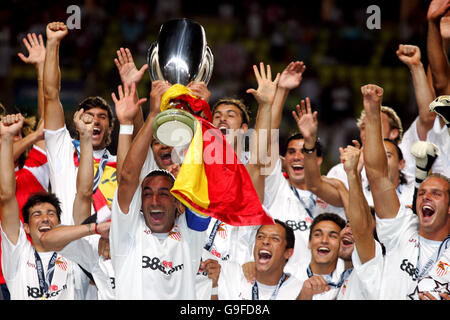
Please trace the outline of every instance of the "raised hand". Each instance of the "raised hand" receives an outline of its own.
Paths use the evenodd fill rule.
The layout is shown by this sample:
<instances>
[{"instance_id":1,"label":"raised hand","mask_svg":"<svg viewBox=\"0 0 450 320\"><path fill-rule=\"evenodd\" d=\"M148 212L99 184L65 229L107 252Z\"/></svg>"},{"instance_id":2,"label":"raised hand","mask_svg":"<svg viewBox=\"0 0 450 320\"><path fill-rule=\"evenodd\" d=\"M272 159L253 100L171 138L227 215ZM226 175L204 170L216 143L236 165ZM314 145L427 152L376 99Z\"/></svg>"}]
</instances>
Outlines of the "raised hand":
<instances>
[{"instance_id":1,"label":"raised hand","mask_svg":"<svg viewBox=\"0 0 450 320\"><path fill-rule=\"evenodd\" d=\"M344 166L344 170L348 173L353 171L359 173L359 166L361 155L360 143L356 140L352 140L354 146L348 145L345 149L341 147L339 148L341 159L342 162Z\"/></svg>"},{"instance_id":2,"label":"raised hand","mask_svg":"<svg viewBox=\"0 0 450 320\"><path fill-rule=\"evenodd\" d=\"M73 119L74 124L76 129L80 135L80 138L84 136L89 137L91 137L93 133L94 124L94 120L93 116L87 113L85 113L83 108L81 108L81 109L75 112Z\"/></svg>"},{"instance_id":3,"label":"raised hand","mask_svg":"<svg viewBox=\"0 0 450 320\"><path fill-rule=\"evenodd\" d=\"M297 124L297 125L305 140L305 143L314 144L309 147L313 147L316 141L318 128L317 111L312 112L310 100L307 96L306 101L301 99L301 106L297 104L296 109L298 111L292 111L292 114Z\"/></svg>"},{"instance_id":4,"label":"raised hand","mask_svg":"<svg viewBox=\"0 0 450 320\"><path fill-rule=\"evenodd\" d=\"M278 82L280 78L280 74L278 73L274 81L272 81L271 67L267 64L267 73L262 62L260 64L260 71L255 64L253 67L255 76L258 86L257 90L253 89L249 89L245 92L252 94L260 105L271 105L273 101L275 94Z\"/></svg>"},{"instance_id":5,"label":"raised hand","mask_svg":"<svg viewBox=\"0 0 450 320\"><path fill-rule=\"evenodd\" d=\"M11 137L18 135L23 126L24 119L22 115L23 114L17 113L19 114L13 114L7 115L3 117L0 123L0 134L1 136L5 136L7 135Z\"/></svg>"},{"instance_id":6,"label":"raised hand","mask_svg":"<svg viewBox=\"0 0 450 320\"><path fill-rule=\"evenodd\" d=\"M361 91L363 96L363 102L364 110L368 113L373 114L376 112L380 113L381 109L381 104L383 95L383 91L384 92L382 88L376 85L370 84L361 87Z\"/></svg>"},{"instance_id":7,"label":"raised hand","mask_svg":"<svg viewBox=\"0 0 450 320\"><path fill-rule=\"evenodd\" d=\"M447 12L450 7L450 1L448 0L434 0L430 3L427 14L427 19L433 21L440 20Z\"/></svg>"},{"instance_id":8,"label":"raised hand","mask_svg":"<svg viewBox=\"0 0 450 320\"><path fill-rule=\"evenodd\" d=\"M145 64L138 70L134 62L131 52L128 48L120 48L117 52L117 58L113 59L118 69L122 83L126 86L131 86L132 83L138 83L142 78L145 72L148 68L148 64Z\"/></svg>"},{"instance_id":9,"label":"raised hand","mask_svg":"<svg viewBox=\"0 0 450 320\"><path fill-rule=\"evenodd\" d=\"M212 281L212 287L217 287L218 281L218 280L220 273L221 267L218 261L213 259L207 259L201 263L201 265L208 275L208 276Z\"/></svg>"},{"instance_id":10,"label":"raised hand","mask_svg":"<svg viewBox=\"0 0 450 320\"><path fill-rule=\"evenodd\" d=\"M121 85L118 86L118 90L119 100L113 92L112 94L112 99L115 105L116 114L120 124L133 124L134 119L139 111L141 105L147 101L147 99L143 98L137 101L136 100L136 84L132 81L130 86L126 85L123 91Z\"/></svg>"},{"instance_id":11,"label":"raised hand","mask_svg":"<svg viewBox=\"0 0 450 320\"><path fill-rule=\"evenodd\" d=\"M396 53L400 61L404 63L410 68L413 66L422 64L421 63L421 53L419 47L412 45L404 45L400 44L398 49Z\"/></svg>"},{"instance_id":12,"label":"raised hand","mask_svg":"<svg viewBox=\"0 0 450 320\"><path fill-rule=\"evenodd\" d=\"M205 82L190 82L187 86L187 87L191 92L193 95L199 98L208 102L211 95L211 92L209 91Z\"/></svg>"},{"instance_id":13,"label":"raised hand","mask_svg":"<svg viewBox=\"0 0 450 320\"><path fill-rule=\"evenodd\" d=\"M24 62L28 64L32 64L36 66L45 62L46 51L42 35L41 34L37 37L35 33L32 34L28 33L27 36L23 38L23 42L28 51L28 57L21 53L18 53L19 58Z\"/></svg>"},{"instance_id":14,"label":"raised hand","mask_svg":"<svg viewBox=\"0 0 450 320\"><path fill-rule=\"evenodd\" d=\"M68 33L68 29L66 25L62 22L52 22L47 25L46 31L47 41L53 41L60 42Z\"/></svg>"},{"instance_id":15,"label":"raised hand","mask_svg":"<svg viewBox=\"0 0 450 320\"><path fill-rule=\"evenodd\" d=\"M161 102L161 98L166 91L170 88L170 86L169 82L161 80L157 80L152 82L150 96L150 113L156 114L159 113L160 109Z\"/></svg>"},{"instance_id":16,"label":"raised hand","mask_svg":"<svg viewBox=\"0 0 450 320\"><path fill-rule=\"evenodd\" d=\"M295 62L291 62L283 71L280 76L280 80L279 81L278 86L285 89L290 90L294 89L299 86L302 80L302 75L306 68L306 67L303 62L304 61L297 61Z\"/></svg>"},{"instance_id":17,"label":"raised hand","mask_svg":"<svg viewBox=\"0 0 450 320\"><path fill-rule=\"evenodd\" d=\"M302 289L298 298L300 300L312 300L312 299L315 294L319 294L330 290L330 288L327 283L323 277L319 275L315 275L308 279L303 283L303 285Z\"/></svg>"}]
</instances>

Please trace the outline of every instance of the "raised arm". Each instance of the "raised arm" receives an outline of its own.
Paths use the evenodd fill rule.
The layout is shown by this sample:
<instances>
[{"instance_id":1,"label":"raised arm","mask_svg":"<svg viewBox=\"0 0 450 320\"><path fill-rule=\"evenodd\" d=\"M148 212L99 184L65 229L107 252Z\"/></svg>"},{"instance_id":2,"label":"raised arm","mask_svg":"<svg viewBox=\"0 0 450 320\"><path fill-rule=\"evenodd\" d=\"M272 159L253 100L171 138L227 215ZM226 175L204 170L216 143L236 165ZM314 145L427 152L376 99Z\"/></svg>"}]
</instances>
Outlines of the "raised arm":
<instances>
[{"instance_id":1,"label":"raised arm","mask_svg":"<svg viewBox=\"0 0 450 320\"><path fill-rule=\"evenodd\" d=\"M60 101L60 82L59 53L60 41L66 36L68 32L67 26L61 22L52 22L47 25L46 33L47 35L47 45L44 69L44 82L43 86L44 94L44 118L45 128L51 130L56 130L65 126L64 111Z\"/></svg>"},{"instance_id":2,"label":"raised arm","mask_svg":"<svg viewBox=\"0 0 450 320\"><path fill-rule=\"evenodd\" d=\"M434 94L429 85L426 73L421 60L421 53L419 47L411 45L404 45L400 44L396 53L399 59L408 66L409 70L410 70L414 86L415 95L418 106L418 114L419 116L417 124L417 132L420 140L426 140L427 136L427 133L433 126L436 115L432 112L429 111L429 104L434 100Z\"/></svg>"},{"instance_id":3,"label":"raised arm","mask_svg":"<svg viewBox=\"0 0 450 320\"><path fill-rule=\"evenodd\" d=\"M15 196L16 188L16 183L14 170L13 149L13 140L15 135L21 130L23 123L23 117L20 113L13 115L8 115L2 118L0 125L1 144L0 147L0 199L1 224L2 228L8 238L13 244L17 243L19 237L20 223L20 210Z\"/></svg>"},{"instance_id":4,"label":"raised arm","mask_svg":"<svg viewBox=\"0 0 450 320\"><path fill-rule=\"evenodd\" d=\"M325 201L334 206L342 207L343 205L339 192L331 185L325 182L321 179L320 164L315 149L312 153L304 152L304 165L306 186L308 190L312 192ZM297 111L292 111L293 117L297 124L299 130L304 138L304 148L310 150L315 148L318 139L317 134L318 128L317 111L312 112L310 100L307 96L306 101L301 99L301 105L296 106Z\"/></svg>"},{"instance_id":5,"label":"raised arm","mask_svg":"<svg viewBox=\"0 0 450 320\"><path fill-rule=\"evenodd\" d=\"M144 76L145 72L148 68L148 64L145 64L138 70L134 62L134 60L130 50L127 48L120 48L117 52L117 58L113 59L118 69L122 83L124 87L130 87L133 83L137 86ZM133 136L135 136L142 126L144 121L143 118L143 113L141 107L135 115L135 117L133 120L134 129ZM137 103L139 100L138 90L135 90L134 100Z\"/></svg>"},{"instance_id":6,"label":"raised arm","mask_svg":"<svg viewBox=\"0 0 450 320\"><path fill-rule=\"evenodd\" d=\"M118 203L123 213L127 214L129 210L129 205L138 186L141 169L144 163L149 150L153 135L153 122L156 116L160 111L160 107L161 97L169 87L168 83L163 81L153 81L150 96L150 112L144 124L134 139L123 163L120 173L120 182L118 185Z\"/></svg>"},{"instance_id":7,"label":"raised arm","mask_svg":"<svg viewBox=\"0 0 450 320\"><path fill-rule=\"evenodd\" d=\"M80 141L80 160L76 182L77 190L74 201L73 208L73 217L75 226L80 224L91 215L92 195L93 190L94 170L92 161L93 157L92 134L94 126L94 120L92 116L84 112L84 109L79 109L74 115L73 119L77 132L78 130Z\"/></svg>"},{"instance_id":8,"label":"raised arm","mask_svg":"<svg viewBox=\"0 0 450 320\"><path fill-rule=\"evenodd\" d=\"M134 125L136 117L141 112L141 105L148 100L145 98L136 101L136 84L132 81L130 86L126 85L123 91L122 86L118 86L118 99L114 93L112 93L112 99L115 105L115 109L118 120L120 124L117 154L117 172L118 182L120 182L120 174L124 160L131 145L132 141Z\"/></svg>"},{"instance_id":9,"label":"raised arm","mask_svg":"<svg viewBox=\"0 0 450 320\"><path fill-rule=\"evenodd\" d=\"M374 202L374 208L378 217L383 218L394 218L397 214L399 207L399 200L396 192L395 187L389 179L388 174L388 166L387 157L383 141L381 127L381 105L383 94L383 89L375 85L369 84L361 88L363 99L363 104L365 112L365 139L363 142L363 150L366 172L369 182Z\"/></svg>"},{"instance_id":10,"label":"raised arm","mask_svg":"<svg viewBox=\"0 0 450 320\"><path fill-rule=\"evenodd\" d=\"M247 93L252 94L258 103L258 111L256 119L255 129L251 137L250 146L250 158L246 168L251 178L259 198L262 204L264 198L264 184L265 176L262 170L266 165L270 166L274 165L271 160L271 108L279 78L279 73L273 82L270 65L267 65L267 72L261 62L259 68L255 64L253 67L258 86L257 90L248 88Z\"/></svg>"},{"instance_id":11,"label":"raised arm","mask_svg":"<svg viewBox=\"0 0 450 320\"><path fill-rule=\"evenodd\" d=\"M374 220L372 216L366 199L363 192L360 173L358 171L358 165L361 154L358 141L354 141L355 146L348 146L340 152L343 160L344 169L347 175L349 190L348 208L346 212L346 216L350 223L354 239L356 244L359 257L362 263L369 261L375 256L375 245L373 233L374 227Z\"/></svg>"},{"instance_id":12,"label":"raised arm","mask_svg":"<svg viewBox=\"0 0 450 320\"><path fill-rule=\"evenodd\" d=\"M427 38L427 54L432 76L433 84L436 94L436 96L445 95L450 93L450 83L448 80L450 76L450 68L446 52L444 51L443 44L443 40L440 31L440 22L442 17L447 13L450 6L450 0L432 0L429 6L427 14L428 25Z\"/></svg>"},{"instance_id":13,"label":"raised arm","mask_svg":"<svg viewBox=\"0 0 450 320\"><path fill-rule=\"evenodd\" d=\"M272 106L272 110L271 129L279 129L281 123L283 110L285 102L290 91L298 87L303 79L302 75L306 68L306 67L302 61L296 61L290 63L283 71L280 76L278 85Z\"/></svg>"}]
</instances>

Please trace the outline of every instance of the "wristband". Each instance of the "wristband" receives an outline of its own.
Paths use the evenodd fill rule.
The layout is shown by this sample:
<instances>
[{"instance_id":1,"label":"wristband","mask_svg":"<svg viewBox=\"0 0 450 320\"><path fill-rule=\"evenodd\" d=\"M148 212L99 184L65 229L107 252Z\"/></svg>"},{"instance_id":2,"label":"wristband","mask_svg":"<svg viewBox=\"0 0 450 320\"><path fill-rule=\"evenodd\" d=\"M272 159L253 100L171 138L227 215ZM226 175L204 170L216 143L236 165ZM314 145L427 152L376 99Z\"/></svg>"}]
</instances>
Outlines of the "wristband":
<instances>
[{"instance_id":1,"label":"wristband","mask_svg":"<svg viewBox=\"0 0 450 320\"><path fill-rule=\"evenodd\" d=\"M211 295L218 295L218 286L214 287L213 287L211 291Z\"/></svg>"},{"instance_id":2,"label":"wristband","mask_svg":"<svg viewBox=\"0 0 450 320\"><path fill-rule=\"evenodd\" d=\"M134 126L135 125L127 125L121 124L120 127L119 134L122 134L129 135L133 134Z\"/></svg>"}]
</instances>

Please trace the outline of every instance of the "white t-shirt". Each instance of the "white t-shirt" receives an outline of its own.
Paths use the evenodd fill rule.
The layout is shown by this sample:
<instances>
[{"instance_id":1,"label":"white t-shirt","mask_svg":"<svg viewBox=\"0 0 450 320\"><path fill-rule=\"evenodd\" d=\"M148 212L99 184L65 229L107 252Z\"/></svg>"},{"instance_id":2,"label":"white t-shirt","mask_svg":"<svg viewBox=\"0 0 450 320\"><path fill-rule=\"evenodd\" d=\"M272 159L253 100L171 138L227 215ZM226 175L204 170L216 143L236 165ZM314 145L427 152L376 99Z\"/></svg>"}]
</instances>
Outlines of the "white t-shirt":
<instances>
[{"instance_id":1,"label":"white t-shirt","mask_svg":"<svg viewBox=\"0 0 450 320\"><path fill-rule=\"evenodd\" d=\"M212 217L206 233L202 257L202 261L209 259L214 259L220 261L234 261L241 265L245 263L253 260L253 256L252 251L256 232L259 226L232 226L222 222ZM206 272L199 270L196 279L197 294L199 300L209 300L211 296L212 282L208 277Z\"/></svg>"},{"instance_id":2,"label":"white t-shirt","mask_svg":"<svg viewBox=\"0 0 450 320\"><path fill-rule=\"evenodd\" d=\"M77 263L87 271L92 274L98 291L97 294L98 300L115 300L115 283L114 272L111 261L110 259L106 259L98 254L98 245L100 237L99 235L92 235L71 242L62 250L59 253L65 257Z\"/></svg>"},{"instance_id":3,"label":"white t-shirt","mask_svg":"<svg viewBox=\"0 0 450 320\"><path fill-rule=\"evenodd\" d=\"M342 259L338 259L338 261L335 270L329 275L322 276L330 283L339 284L339 286L330 286L330 290L319 294L315 294L312 300L335 300L340 290L342 284L348 275L349 273L345 273L344 267L344 263ZM308 272L310 261L309 261L298 266L294 275L302 284L312 276ZM303 288L301 286L300 290Z\"/></svg>"},{"instance_id":4,"label":"white t-shirt","mask_svg":"<svg viewBox=\"0 0 450 320\"><path fill-rule=\"evenodd\" d=\"M66 225L73 225L73 204L76 193L76 181L78 169L75 165L74 158L75 149L69 132L65 126L57 130L44 130L47 150L47 156L50 169L50 181L53 191L61 202L61 224ZM107 162L117 162L116 156L111 155L107 149L94 151L94 159L102 158L103 152L107 152L108 158ZM95 212L92 207L92 212Z\"/></svg>"},{"instance_id":5,"label":"white t-shirt","mask_svg":"<svg viewBox=\"0 0 450 320\"><path fill-rule=\"evenodd\" d=\"M116 298L138 300L142 299L159 300L173 300L196 299L195 278L199 268L204 242L205 232L197 232L188 227L188 215L194 213L187 211L175 220L174 228L167 234L153 234L146 225L143 215L140 211L141 205L141 186L139 185L130 204L128 214L122 213L115 196L113 203L110 234L111 257L116 277ZM203 220L205 230L210 219L197 216L193 218Z\"/></svg>"},{"instance_id":6,"label":"white t-shirt","mask_svg":"<svg viewBox=\"0 0 450 320\"><path fill-rule=\"evenodd\" d=\"M248 282L243 273L241 265L231 261L226 261L221 264L221 270L218 281L218 300L252 300L252 290L253 284ZM288 274L289 276L282 284L279 288L274 300L295 300L300 292L303 283L294 277ZM278 286L268 286L257 282L259 300L269 300L272 296L277 287Z\"/></svg>"},{"instance_id":7,"label":"white t-shirt","mask_svg":"<svg viewBox=\"0 0 450 320\"><path fill-rule=\"evenodd\" d=\"M81 271L78 265L58 254L57 254L55 263L53 276L48 291L43 296L41 293L37 271L37 264L35 254L35 250L28 239L21 225L17 245L11 243L1 228L2 246L2 268L6 283L11 295L11 300L38 300L42 299L61 300L71 300L80 299L81 293L76 290L75 270L77 269ZM42 262L42 266L46 275L50 259L51 259L54 252L40 252L39 256Z\"/></svg>"},{"instance_id":8,"label":"white t-shirt","mask_svg":"<svg viewBox=\"0 0 450 320\"><path fill-rule=\"evenodd\" d=\"M440 125L439 116L437 116L433 126L427 133L426 141L429 141L437 146L440 154L435 161L432 167L432 172L439 173L449 176L450 172L450 136L446 126L441 127ZM411 153L412 146L416 141L420 141L417 131L417 126L418 116L415 120L404 134L401 142L399 146L402 151L405 161L405 167L403 171L409 178L409 180L413 180L415 176L415 158Z\"/></svg>"},{"instance_id":9,"label":"white t-shirt","mask_svg":"<svg viewBox=\"0 0 450 320\"><path fill-rule=\"evenodd\" d=\"M357 250L357 246L355 245L352 257L353 268L349 277L344 282L337 297L337 300L374 300L378 299L384 262L382 252L382 248L379 242L375 241L375 257L363 264L361 262Z\"/></svg>"},{"instance_id":10,"label":"white t-shirt","mask_svg":"<svg viewBox=\"0 0 450 320\"><path fill-rule=\"evenodd\" d=\"M400 202L403 206L407 206L411 207L413 202L414 190L414 178L410 180L405 173L405 176L407 183L399 185L396 189L397 194ZM338 179L343 182L348 190L348 181L347 176L342 163L338 163L329 170L326 177ZM370 207L374 206L372 194L370 190L369 182L366 173L365 167L363 167L361 173L361 182L364 195Z\"/></svg>"},{"instance_id":11,"label":"white t-shirt","mask_svg":"<svg viewBox=\"0 0 450 320\"><path fill-rule=\"evenodd\" d=\"M395 219L382 219L376 218L376 227L379 240L383 243L386 249L386 254L384 260L384 267L379 299L385 299L400 300L409 299L416 296L414 294L417 287L418 281L415 271L419 264L419 276L427 263L437 251L442 242L429 240L424 238L419 235L419 224L418 217L408 208L400 207L399 211ZM428 273L418 279L428 276L433 277L448 285L450 278L448 273L449 269L445 263L449 263L450 249L447 248L439 259L433 263ZM442 272L442 276L436 277L441 269L448 272Z\"/></svg>"}]
</instances>

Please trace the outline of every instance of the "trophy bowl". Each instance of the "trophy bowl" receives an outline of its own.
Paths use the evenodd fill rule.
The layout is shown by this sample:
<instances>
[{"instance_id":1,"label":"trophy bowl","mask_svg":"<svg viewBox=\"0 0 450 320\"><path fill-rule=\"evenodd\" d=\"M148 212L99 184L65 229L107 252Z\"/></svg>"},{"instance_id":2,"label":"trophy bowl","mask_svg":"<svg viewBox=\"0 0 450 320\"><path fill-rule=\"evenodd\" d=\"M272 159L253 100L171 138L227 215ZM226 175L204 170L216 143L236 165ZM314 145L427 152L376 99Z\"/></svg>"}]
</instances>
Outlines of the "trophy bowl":
<instances>
[{"instance_id":1,"label":"trophy bowl","mask_svg":"<svg viewBox=\"0 0 450 320\"><path fill-rule=\"evenodd\" d=\"M161 144L173 147L184 146L190 143L195 133L197 121L193 115L186 111L179 109L170 108L158 114L155 118L153 124L153 130L154 136Z\"/></svg>"}]
</instances>

